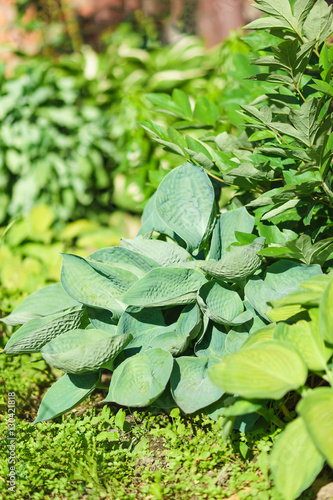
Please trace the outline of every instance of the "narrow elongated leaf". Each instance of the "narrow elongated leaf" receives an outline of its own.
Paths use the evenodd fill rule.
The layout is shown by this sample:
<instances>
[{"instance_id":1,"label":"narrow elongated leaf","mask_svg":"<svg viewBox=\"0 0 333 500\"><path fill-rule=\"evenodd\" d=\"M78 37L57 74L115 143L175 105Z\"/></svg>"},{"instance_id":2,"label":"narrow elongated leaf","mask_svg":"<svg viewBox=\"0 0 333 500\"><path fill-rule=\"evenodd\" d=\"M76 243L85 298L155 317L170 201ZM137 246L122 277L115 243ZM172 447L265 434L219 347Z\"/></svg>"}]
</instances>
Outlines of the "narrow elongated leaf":
<instances>
[{"instance_id":1,"label":"narrow elongated leaf","mask_svg":"<svg viewBox=\"0 0 333 500\"><path fill-rule=\"evenodd\" d=\"M319 327L322 338L328 342L333 345L333 279L331 279L324 292L320 301L319 310Z\"/></svg>"},{"instance_id":2,"label":"narrow elongated leaf","mask_svg":"<svg viewBox=\"0 0 333 500\"><path fill-rule=\"evenodd\" d=\"M197 271L191 269L173 268L158 268L151 271L132 286L127 293L122 296L122 300L126 303L131 305L143 307L159 306L177 304L183 304L195 302L197 290L207 281L203 274Z\"/></svg>"},{"instance_id":3,"label":"narrow elongated leaf","mask_svg":"<svg viewBox=\"0 0 333 500\"><path fill-rule=\"evenodd\" d=\"M68 373L80 374L81 373L99 370L108 363L108 366L111 370L111 363L115 358L132 339L132 335L115 335L101 330L89 329L86 330L76 329L67 332L57 337L51 341L42 348L41 353L45 360L53 366Z\"/></svg>"},{"instance_id":4,"label":"narrow elongated leaf","mask_svg":"<svg viewBox=\"0 0 333 500\"><path fill-rule=\"evenodd\" d=\"M310 392L301 400L297 406L297 411L304 420L307 430L316 446L324 456L331 467L333 467L333 389L328 387L320 387Z\"/></svg>"},{"instance_id":5,"label":"narrow elongated leaf","mask_svg":"<svg viewBox=\"0 0 333 500\"><path fill-rule=\"evenodd\" d=\"M121 269L108 269L108 277L105 276L106 270L103 274L90 266L86 260L80 257L68 254L63 254L63 263L61 273L61 282L65 291L79 302L91 306L110 310L116 315L121 315L125 308L116 298L126 291L137 278L131 272ZM113 274L113 279L110 278Z\"/></svg>"},{"instance_id":6,"label":"narrow elongated leaf","mask_svg":"<svg viewBox=\"0 0 333 500\"><path fill-rule=\"evenodd\" d=\"M226 253L224 257L217 261L197 261L195 265L209 275L218 278L224 278L227 280L235 280L249 276L261 265L262 258L256 254L264 247L265 242L265 238L257 238L253 243L242 246L231 246L230 251Z\"/></svg>"},{"instance_id":7,"label":"narrow elongated leaf","mask_svg":"<svg viewBox=\"0 0 333 500\"><path fill-rule=\"evenodd\" d=\"M300 416L288 424L284 430L278 437L273 447L270 458L270 465L275 485L285 500L293 500L299 496L303 491L311 485L322 468L324 464L325 458L318 450L309 434L303 419Z\"/></svg>"},{"instance_id":8,"label":"narrow elongated leaf","mask_svg":"<svg viewBox=\"0 0 333 500\"><path fill-rule=\"evenodd\" d=\"M213 358L209 358L199 357L201 358L183 356L174 360L174 368L171 377L171 389L172 395L178 406L186 413L192 413L215 402L222 396L224 391L213 385L207 374L209 368L220 360Z\"/></svg>"},{"instance_id":9,"label":"narrow elongated leaf","mask_svg":"<svg viewBox=\"0 0 333 500\"><path fill-rule=\"evenodd\" d=\"M42 289L38 290L30 295L6 317L0 319L0 320L9 325L17 325L25 323L29 320L48 315L79 305L79 303L65 292L60 282L56 284L48 285Z\"/></svg>"},{"instance_id":10,"label":"narrow elongated leaf","mask_svg":"<svg viewBox=\"0 0 333 500\"><path fill-rule=\"evenodd\" d=\"M155 203L157 211L162 220L187 243L187 250L191 253L198 250L209 234L215 213L214 197L214 189L209 178L203 168L189 163L186 163L181 166L171 171L163 180L157 190Z\"/></svg>"},{"instance_id":11,"label":"narrow elongated leaf","mask_svg":"<svg viewBox=\"0 0 333 500\"><path fill-rule=\"evenodd\" d=\"M76 307L60 313L31 320L26 323L13 334L7 343L4 350L5 354L18 354L26 352L39 352L44 345L53 339L69 330L85 326L88 322L85 310L80 307Z\"/></svg>"},{"instance_id":12,"label":"narrow elongated leaf","mask_svg":"<svg viewBox=\"0 0 333 500\"><path fill-rule=\"evenodd\" d=\"M227 254L227 248L233 243L237 241L235 234L236 231L247 233L252 233L254 226L254 219L247 211L245 207L242 207L237 209L225 212L219 217L213 231L210 252L210 259L214 259L218 260Z\"/></svg>"},{"instance_id":13,"label":"narrow elongated leaf","mask_svg":"<svg viewBox=\"0 0 333 500\"><path fill-rule=\"evenodd\" d=\"M188 262L193 261L193 257L184 249L176 244L164 242L164 241L149 239L145 239L141 237L138 237L132 240L122 238L121 243L122 246L148 257L149 256L162 267L171 266L174 264L180 264L184 262Z\"/></svg>"},{"instance_id":14,"label":"narrow elongated leaf","mask_svg":"<svg viewBox=\"0 0 333 500\"><path fill-rule=\"evenodd\" d=\"M142 407L151 404L157 397L161 395L165 388L171 375L173 364L173 359L170 353L160 348L154 348L147 351L135 355L122 362L115 370L112 377L109 392L104 401L111 401L126 406L133 406Z\"/></svg>"},{"instance_id":15,"label":"narrow elongated leaf","mask_svg":"<svg viewBox=\"0 0 333 500\"><path fill-rule=\"evenodd\" d=\"M231 394L237 394L248 399L258 398L262 399L266 398L279 399L292 389L296 389L305 383L307 375L307 371L306 366L300 354L288 344L275 340L259 342L225 358L221 363L214 366L210 369L209 374L210 378L218 387Z\"/></svg>"},{"instance_id":16,"label":"narrow elongated leaf","mask_svg":"<svg viewBox=\"0 0 333 500\"><path fill-rule=\"evenodd\" d=\"M265 213L261 218L261 220L267 220L274 217L279 214L283 213L291 208L295 207L299 203L300 199L292 199L283 204L278 207L271 210Z\"/></svg>"},{"instance_id":17,"label":"narrow elongated leaf","mask_svg":"<svg viewBox=\"0 0 333 500\"><path fill-rule=\"evenodd\" d=\"M98 382L100 377L99 373L88 373L80 375L66 374L64 375L52 385L45 395L40 405L37 417L33 423L52 419L70 410L79 404L91 394L95 388Z\"/></svg>"}]
</instances>

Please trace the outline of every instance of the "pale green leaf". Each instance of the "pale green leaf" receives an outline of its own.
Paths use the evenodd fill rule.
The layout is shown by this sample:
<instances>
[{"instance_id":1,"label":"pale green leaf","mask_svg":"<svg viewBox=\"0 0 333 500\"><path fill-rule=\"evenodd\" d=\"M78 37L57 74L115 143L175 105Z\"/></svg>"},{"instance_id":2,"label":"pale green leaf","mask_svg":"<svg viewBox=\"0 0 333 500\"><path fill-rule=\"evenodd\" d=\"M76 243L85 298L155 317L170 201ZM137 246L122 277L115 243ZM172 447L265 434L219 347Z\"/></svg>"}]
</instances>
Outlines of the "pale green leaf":
<instances>
[{"instance_id":1,"label":"pale green leaf","mask_svg":"<svg viewBox=\"0 0 333 500\"><path fill-rule=\"evenodd\" d=\"M140 237L131 240L122 238L121 243L122 246L152 259L162 267L171 266L174 264L180 264L184 262L188 262L193 261L193 257L183 248L175 244L153 239L147 239Z\"/></svg>"},{"instance_id":2,"label":"pale green leaf","mask_svg":"<svg viewBox=\"0 0 333 500\"><path fill-rule=\"evenodd\" d=\"M325 460L323 456L318 450L309 434L302 418L300 417L289 423L283 431L278 437L274 444L270 457L270 465L274 483L285 500L293 500L299 497L302 492L311 485L322 468Z\"/></svg>"},{"instance_id":3,"label":"pale green leaf","mask_svg":"<svg viewBox=\"0 0 333 500\"><path fill-rule=\"evenodd\" d=\"M256 343L242 350L223 359L221 363L214 366L210 369L209 375L214 383L226 392L233 394L237 394L245 398L253 399L258 398L262 399L266 398L279 399L292 389L296 389L305 383L307 376L307 371L306 366L302 358L298 352L288 344L275 340L269 340Z\"/></svg>"},{"instance_id":4,"label":"pale green leaf","mask_svg":"<svg viewBox=\"0 0 333 500\"><path fill-rule=\"evenodd\" d=\"M319 323L320 333L324 340L328 342L333 345L333 279L331 279L324 292L320 301L319 310Z\"/></svg>"}]
</instances>

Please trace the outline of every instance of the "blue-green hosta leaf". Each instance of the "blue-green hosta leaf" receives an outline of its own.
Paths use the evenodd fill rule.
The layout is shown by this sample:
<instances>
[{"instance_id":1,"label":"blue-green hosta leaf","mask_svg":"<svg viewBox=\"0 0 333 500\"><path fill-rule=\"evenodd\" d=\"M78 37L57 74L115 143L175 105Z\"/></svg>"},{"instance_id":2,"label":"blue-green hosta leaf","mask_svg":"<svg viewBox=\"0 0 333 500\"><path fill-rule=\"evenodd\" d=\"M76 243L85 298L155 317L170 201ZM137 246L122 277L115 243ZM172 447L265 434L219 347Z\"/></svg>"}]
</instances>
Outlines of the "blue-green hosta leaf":
<instances>
[{"instance_id":1,"label":"blue-green hosta leaf","mask_svg":"<svg viewBox=\"0 0 333 500\"><path fill-rule=\"evenodd\" d=\"M102 249L96 251L89 256L89 259L106 263L118 266L131 272L136 276L140 278L150 271L150 270L159 266L154 260L137 252L128 249L123 247L116 246Z\"/></svg>"},{"instance_id":2,"label":"blue-green hosta leaf","mask_svg":"<svg viewBox=\"0 0 333 500\"><path fill-rule=\"evenodd\" d=\"M143 333L148 333L155 328L162 327L166 326L163 315L161 310L157 308L144 308L139 310L135 307L128 306L124 313L121 317L118 324L117 329L117 334L122 334L131 333L134 337Z\"/></svg>"},{"instance_id":3,"label":"blue-green hosta leaf","mask_svg":"<svg viewBox=\"0 0 333 500\"><path fill-rule=\"evenodd\" d=\"M324 292L320 301L319 310L320 317L319 322L320 333L323 339L333 345L333 279L331 279Z\"/></svg>"},{"instance_id":4,"label":"blue-green hosta leaf","mask_svg":"<svg viewBox=\"0 0 333 500\"><path fill-rule=\"evenodd\" d=\"M86 307L87 312L89 320L94 329L103 330L115 334L117 329L117 325L112 313L108 310Z\"/></svg>"},{"instance_id":5,"label":"blue-green hosta leaf","mask_svg":"<svg viewBox=\"0 0 333 500\"><path fill-rule=\"evenodd\" d=\"M253 274L255 270L261 266L262 257L257 255L257 252L263 248L265 243L265 238L257 238L253 243L242 246L231 246L230 251L226 253L222 259L215 262L213 261L197 261L196 266L211 276L218 278L223 278L227 280L235 280L243 278Z\"/></svg>"},{"instance_id":6,"label":"blue-green hosta leaf","mask_svg":"<svg viewBox=\"0 0 333 500\"><path fill-rule=\"evenodd\" d=\"M202 408L211 404L216 401L222 396L224 391L213 385L208 376L207 372L210 367L219 361L218 359L201 357L200 358L183 356L174 360L174 367L171 376L171 389L172 395L178 406L186 413L192 413Z\"/></svg>"},{"instance_id":7,"label":"blue-green hosta leaf","mask_svg":"<svg viewBox=\"0 0 333 500\"><path fill-rule=\"evenodd\" d=\"M118 268L111 267L104 264L105 269L99 272L90 265L88 261L80 257L69 254L64 254L61 275L61 282L65 291L79 302L89 306L110 310L115 315L121 315L125 308L118 298L123 294L138 278L128 271ZM103 267L102 262L99 267Z\"/></svg>"},{"instance_id":8,"label":"blue-green hosta leaf","mask_svg":"<svg viewBox=\"0 0 333 500\"><path fill-rule=\"evenodd\" d=\"M184 249L176 244L164 242L164 241L149 239L145 239L141 237L138 237L132 240L122 238L121 243L122 246L129 249L151 258L161 266L164 267L193 261L193 257Z\"/></svg>"},{"instance_id":9,"label":"blue-green hosta leaf","mask_svg":"<svg viewBox=\"0 0 333 500\"><path fill-rule=\"evenodd\" d=\"M0 320L9 325L17 325L25 323L29 320L48 315L79 305L77 301L68 295L64 290L60 282L55 284L49 285L31 294L8 315Z\"/></svg>"},{"instance_id":10,"label":"blue-green hosta leaf","mask_svg":"<svg viewBox=\"0 0 333 500\"><path fill-rule=\"evenodd\" d=\"M213 231L209 257L212 259L218 260L227 254L227 248L233 243L237 241L235 234L236 231L247 233L252 233L254 226L254 219L247 211L245 207L240 208L222 213L218 219Z\"/></svg>"},{"instance_id":11,"label":"blue-green hosta leaf","mask_svg":"<svg viewBox=\"0 0 333 500\"><path fill-rule=\"evenodd\" d=\"M155 202L156 196L156 191L151 197L148 202L144 209L142 216L142 225L140 229L137 234L137 236L145 235L147 233L154 231L164 234L168 236L173 239L176 239L176 236L173 230L171 230L159 215L157 211Z\"/></svg>"},{"instance_id":12,"label":"blue-green hosta leaf","mask_svg":"<svg viewBox=\"0 0 333 500\"><path fill-rule=\"evenodd\" d=\"M89 329L86 330L76 329L67 332L57 337L51 341L42 348L41 353L45 360L53 366L68 373L73 373L78 374L86 372L98 371L103 367L107 367L112 370L112 362L116 357L132 339L132 335L116 335L101 330Z\"/></svg>"},{"instance_id":13,"label":"blue-green hosta leaf","mask_svg":"<svg viewBox=\"0 0 333 500\"><path fill-rule=\"evenodd\" d=\"M158 214L168 227L181 237L187 243L187 250L191 253L198 251L208 236L212 228L213 219L215 215L215 202L214 189L210 180L202 167L186 163L170 172L162 181L158 188L156 195L155 203Z\"/></svg>"},{"instance_id":14,"label":"blue-green hosta leaf","mask_svg":"<svg viewBox=\"0 0 333 500\"><path fill-rule=\"evenodd\" d=\"M245 296L252 306L261 316L269 321L277 319L268 315L271 309L268 303L278 300L292 292L301 290L300 284L310 278L320 275L322 272L319 265L313 265L309 266L289 261L282 260L274 263L267 269L265 279L263 280L257 277L250 278L245 287ZM295 313L300 312L297 308Z\"/></svg>"},{"instance_id":15,"label":"blue-green hosta leaf","mask_svg":"<svg viewBox=\"0 0 333 500\"><path fill-rule=\"evenodd\" d=\"M213 281L210 281L201 287L197 295L197 300L204 313L211 319L217 323L231 325L236 325L244 323L252 318L252 313L249 311L244 311L243 303L237 292L231 289L231 287L225 284L219 284Z\"/></svg>"},{"instance_id":16,"label":"blue-green hosta leaf","mask_svg":"<svg viewBox=\"0 0 333 500\"><path fill-rule=\"evenodd\" d=\"M229 354L226 350L225 346L226 342L227 334L224 327L220 325L215 325L210 321L207 328L202 335L198 341L195 346L195 352L196 356L201 357L213 357L221 359Z\"/></svg>"},{"instance_id":17,"label":"blue-green hosta leaf","mask_svg":"<svg viewBox=\"0 0 333 500\"><path fill-rule=\"evenodd\" d=\"M195 302L197 290L207 281L203 274L192 269L173 268L162 268L154 269L134 284L120 299L130 305L146 307L183 304Z\"/></svg>"},{"instance_id":18,"label":"blue-green hosta leaf","mask_svg":"<svg viewBox=\"0 0 333 500\"><path fill-rule=\"evenodd\" d=\"M218 387L231 394L237 394L245 398L252 399L258 398L261 399L269 398L274 399L279 399L292 389L296 389L305 383L307 376L307 368L300 354L291 346L280 341L275 340L258 342L223 359L221 363L213 366L208 373L211 379Z\"/></svg>"},{"instance_id":19,"label":"blue-green hosta leaf","mask_svg":"<svg viewBox=\"0 0 333 500\"><path fill-rule=\"evenodd\" d=\"M312 309L311 316L313 321L309 322L303 320L291 325L279 323L278 327L274 330L274 338L289 342L295 346L301 354L309 370L318 371L325 370L328 361L331 357L333 353L333 349L326 346L324 341L319 332L319 311L316 309Z\"/></svg>"},{"instance_id":20,"label":"blue-green hosta leaf","mask_svg":"<svg viewBox=\"0 0 333 500\"><path fill-rule=\"evenodd\" d=\"M325 460L324 456L319 452L307 430L303 419L300 416L288 424L284 430L278 437L274 444L270 457L270 466L274 482L278 490L282 495L285 500L293 500L298 497L303 491L311 485L322 468Z\"/></svg>"},{"instance_id":21,"label":"blue-green hosta leaf","mask_svg":"<svg viewBox=\"0 0 333 500\"><path fill-rule=\"evenodd\" d=\"M39 408L37 417L33 423L52 419L70 410L79 404L91 394L95 388L98 382L100 377L99 373L88 373L80 375L66 374L64 375L49 388L42 401Z\"/></svg>"},{"instance_id":22,"label":"blue-green hosta leaf","mask_svg":"<svg viewBox=\"0 0 333 500\"><path fill-rule=\"evenodd\" d=\"M84 309L77 307L56 314L30 320L17 330L11 337L5 346L4 353L9 354L19 354L25 352L39 352L42 347L51 340L69 330L81 327L86 325L88 321Z\"/></svg>"},{"instance_id":23,"label":"blue-green hosta leaf","mask_svg":"<svg viewBox=\"0 0 333 500\"><path fill-rule=\"evenodd\" d=\"M296 410L304 420L307 430L316 446L324 456L331 467L333 467L333 389L328 387L319 387L308 393L298 404Z\"/></svg>"},{"instance_id":24,"label":"blue-green hosta leaf","mask_svg":"<svg viewBox=\"0 0 333 500\"><path fill-rule=\"evenodd\" d=\"M131 406L142 407L150 404L162 394L169 380L172 371L173 363L173 359L170 353L160 348L154 348L144 352L136 354L123 362L117 367L112 376L109 392L105 400L117 403L124 406Z\"/></svg>"},{"instance_id":25,"label":"blue-green hosta leaf","mask_svg":"<svg viewBox=\"0 0 333 500\"><path fill-rule=\"evenodd\" d=\"M245 329L244 327L239 327L239 332L235 329L231 329L228 333L228 334L225 347L226 347L227 354L233 354L239 351L244 344L247 340L249 336L249 334Z\"/></svg>"}]
</instances>

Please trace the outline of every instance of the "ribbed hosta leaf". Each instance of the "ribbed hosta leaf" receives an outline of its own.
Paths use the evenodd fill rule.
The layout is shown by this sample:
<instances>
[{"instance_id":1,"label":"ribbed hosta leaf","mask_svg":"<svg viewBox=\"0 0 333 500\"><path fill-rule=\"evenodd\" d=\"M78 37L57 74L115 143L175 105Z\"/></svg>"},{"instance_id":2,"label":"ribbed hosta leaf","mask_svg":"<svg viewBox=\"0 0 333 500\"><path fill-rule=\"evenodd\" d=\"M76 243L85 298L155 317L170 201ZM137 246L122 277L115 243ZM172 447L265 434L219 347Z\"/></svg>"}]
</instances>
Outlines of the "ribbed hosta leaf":
<instances>
[{"instance_id":1,"label":"ribbed hosta leaf","mask_svg":"<svg viewBox=\"0 0 333 500\"><path fill-rule=\"evenodd\" d=\"M164 242L165 241L150 239L145 239L141 237L138 237L132 240L122 238L121 243L122 247L132 250L152 259L161 266L171 266L174 264L179 264L186 262L193 261L193 257L184 249L176 244Z\"/></svg>"},{"instance_id":2,"label":"ribbed hosta leaf","mask_svg":"<svg viewBox=\"0 0 333 500\"><path fill-rule=\"evenodd\" d=\"M132 335L116 335L100 330L91 329L85 330L76 329L76 330L69 331L51 341L42 348L41 353L45 360L53 366L66 372L78 374L86 372L99 370L106 364L108 368L112 369L112 362L115 358L132 339Z\"/></svg>"},{"instance_id":3,"label":"ribbed hosta leaf","mask_svg":"<svg viewBox=\"0 0 333 500\"><path fill-rule=\"evenodd\" d=\"M252 313L249 311L244 311L243 303L239 295L226 284L219 284L213 281L211 281L202 286L198 292L197 299L201 308L208 317L214 321L221 324L234 325L242 324L252 318Z\"/></svg>"},{"instance_id":4,"label":"ribbed hosta leaf","mask_svg":"<svg viewBox=\"0 0 333 500\"><path fill-rule=\"evenodd\" d=\"M131 272L137 277L141 277L154 268L159 267L159 264L152 259L139 253L123 247L114 247L104 248L89 255L89 259L106 263L118 266Z\"/></svg>"},{"instance_id":5,"label":"ribbed hosta leaf","mask_svg":"<svg viewBox=\"0 0 333 500\"><path fill-rule=\"evenodd\" d=\"M26 352L39 352L44 345L53 339L69 330L85 326L88 322L85 310L80 307L76 307L63 312L41 318L33 319L26 323L13 334L5 346L4 353L9 354L18 354Z\"/></svg>"},{"instance_id":6,"label":"ribbed hosta leaf","mask_svg":"<svg viewBox=\"0 0 333 500\"><path fill-rule=\"evenodd\" d=\"M198 250L209 234L215 214L215 202L214 189L209 178L202 167L187 163L173 170L163 179L156 192L155 205L158 214L168 227L181 237L187 243L187 250L191 253Z\"/></svg>"},{"instance_id":7,"label":"ribbed hosta leaf","mask_svg":"<svg viewBox=\"0 0 333 500\"><path fill-rule=\"evenodd\" d=\"M122 296L121 300L130 305L145 307L179 304L183 304L195 302L197 290L207 281L203 274L197 271L191 269L173 268L158 268L151 271L132 286L129 291Z\"/></svg>"},{"instance_id":8,"label":"ribbed hosta leaf","mask_svg":"<svg viewBox=\"0 0 333 500\"><path fill-rule=\"evenodd\" d=\"M270 458L270 465L275 485L285 500L293 500L298 497L303 491L311 485L322 468L325 460L324 456L319 452L307 430L303 419L299 417L288 424L284 430L278 437L273 447Z\"/></svg>"},{"instance_id":9,"label":"ribbed hosta leaf","mask_svg":"<svg viewBox=\"0 0 333 500\"><path fill-rule=\"evenodd\" d=\"M121 315L125 308L117 298L127 290L138 278L126 270L109 266L101 263L99 265L99 272L95 269L83 258L69 254L64 254L61 275L61 282L66 292L78 301L89 306L97 307L110 310L116 315Z\"/></svg>"},{"instance_id":10,"label":"ribbed hosta leaf","mask_svg":"<svg viewBox=\"0 0 333 500\"><path fill-rule=\"evenodd\" d=\"M160 348L155 348L144 352L136 354L123 362L117 367L112 376L109 392L105 400L117 403L126 406L131 406L142 407L151 404L158 396L162 394L169 380L173 364L173 359L170 353Z\"/></svg>"},{"instance_id":11,"label":"ribbed hosta leaf","mask_svg":"<svg viewBox=\"0 0 333 500\"><path fill-rule=\"evenodd\" d=\"M88 373L80 375L66 374L64 375L49 388L42 401L39 408L37 417L33 423L52 419L70 410L79 404L90 395L95 388L100 376L99 373Z\"/></svg>"},{"instance_id":12,"label":"ribbed hosta leaf","mask_svg":"<svg viewBox=\"0 0 333 500\"><path fill-rule=\"evenodd\" d=\"M293 348L289 345L276 340L259 342L236 353L224 358L222 362L212 367L209 373L210 378L218 387L231 394L237 394L248 399L258 398L262 399L266 398L279 399L292 389L296 389L305 383L307 375L307 371L306 366L300 354Z\"/></svg>"},{"instance_id":13,"label":"ribbed hosta leaf","mask_svg":"<svg viewBox=\"0 0 333 500\"><path fill-rule=\"evenodd\" d=\"M229 252L226 252L224 256L219 260L215 262L213 261L198 261L196 265L198 267L211 276L218 278L223 278L227 280L235 280L249 276L261 265L262 257L258 256L257 252L263 248L265 243L265 238L257 238L253 243L242 246L232 246Z\"/></svg>"},{"instance_id":14,"label":"ribbed hosta leaf","mask_svg":"<svg viewBox=\"0 0 333 500\"><path fill-rule=\"evenodd\" d=\"M210 258L218 260L225 256L228 252L227 249L231 244L237 241L234 231L238 231L251 234L254 227L254 219L247 211L245 207L240 207L240 208L222 213L217 220L212 236L210 251Z\"/></svg>"},{"instance_id":15,"label":"ribbed hosta leaf","mask_svg":"<svg viewBox=\"0 0 333 500\"><path fill-rule=\"evenodd\" d=\"M56 284L49 285L31 294L8 315L0 320L9 325L19 325L28 322L29 320L53 314L66 309L79 305L77 301L68 295L64 290L60 282Z\"/></svg>"},{"instance_id":16,"label":"ribbed hosta leaf","mask_svg":"<svg viewBox=\"0 0 333 500\"><path fill-rule=\"evenodd\" d=\"M117 328L117 324L111 312L107 310L88 307L86 307L87 312L89 320L91 324L95 329L102 330L112 333L116 333Z\"/></svg>"},{"instance_id":17,"label":"ribbed hosta leaf","mask_svg":"<svg viewBox=\"0 0 333 500\"><path fill-rule=\"evenodd\" d=\"M186 413L192 413L211 404L216 401L222 396L224 391L214 385L209 378L207 372L210 367L219 361L217 358L195 357L184 356L174 359L174 368L171 377L171 389L172 395L178 406Z\"/></svg>"},{"instance_id":18,"label":"ribbed hosta leaf","mask_svg":"<svg viewBox=\"0 0 333 500\"><path fill-rule=\"evenodd\" d=\"M297 406L297 411L303 419L307 429L315 445L324 456L331 467L333 467L333 389L328 387L321 387L315 389L304 397Z\"/></svg>"}]
</instances>

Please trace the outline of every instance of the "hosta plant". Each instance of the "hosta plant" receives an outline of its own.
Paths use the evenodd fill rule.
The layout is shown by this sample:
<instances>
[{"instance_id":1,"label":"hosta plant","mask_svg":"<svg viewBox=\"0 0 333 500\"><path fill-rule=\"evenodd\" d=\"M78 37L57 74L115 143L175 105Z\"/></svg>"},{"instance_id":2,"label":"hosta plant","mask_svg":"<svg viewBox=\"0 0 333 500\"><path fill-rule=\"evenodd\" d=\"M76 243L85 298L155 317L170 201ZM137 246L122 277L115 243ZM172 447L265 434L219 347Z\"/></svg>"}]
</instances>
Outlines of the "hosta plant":
<instances>
[{"instance_id":1,"label":"hosta plant","mask_svg":"<svg viewBox=\"0 0 333 500\"><path fill-rule=\"evenodd\" d=\"M270 458L271 471L275 483L285 500L292 500L298 497L302 491L311 485L326 462L333 468L333 366L332 362L333 348L333 319L332 314L333 292L333 272L328 275L321 274L300 284L300 289L281 299L272 301L273 308L267 315L277 323L259 330L245 342L239 351L227 357L219 364L214 365L209 371L210 378L221 389L232 395L237 394L229 399L229 406L221 410L225 418L225 424L247 413L256 412L262 413L262 409L271 405L270 400L280 400L283 418L287 420L287 425L274 443Z\"/></svg>"},{"instance_id":2,"label":"hosta plant","mask_svg":"<svg viewBox=\"0 0 333 500\"><path fill-rule=\"evenodd\" d=\"M176 90L172 96L152 94L147 95L158 109L175 116L178 120L167 130L154 122L143 122L143 126L154 140L194 163L200 164L219 178L229 190L233 203L246 207L254 215L259 236L265 237L268 246L260 254L278 259L291 258L300 262L324 264L333 249L331 228L333 221L332 210L333 202L332 151L333 145L331 100L333 96L332 84L333 50L329 38L333 31L333 9L323 0L280 0L256 0L256 5L265 15L246 26L253 31L243 39L258 51L252 62L256 71L249 78L253 85L252 94L246 103L234 93L227 102L224 93L216 103L199 97L193 105L184 93ZM236 134L231 135L226 128L222 107L227 103L239 102L238 115L240 125Z\"/></svg>"},{"instance_id":3,"label":"hosta plant","mask_svg":"<svg viewBox=\"0 0 333 500\"><path fill-rule=\"evenodd\" d=\"M101 372L106 369L112 372L111 384L105 400L127 406L154 406L168 408L178 405L186 414L203 409L213 416L224 406L224 389L212 383L208 373L229 354L242 355L241 346L257 336L257 330L271 332L270 301L283 299L289 292L301 292L300 284L310 278L322 278L320 265L307 265L283 259L273 264L265 263L258 253L265 246L265 239L256 234L254 219L243 207L217 214L218 188L202 167L186 163L172 171L165 177L144 211L143 224L136 238L122 240L122 246L100 249L85 258L64 253L60 283L48 286L32 294L8 316L2 320L9 325L23 325L14 332L3 352L8 355L40 351L45 360L65 373L48 391L42 401L36 421L51 419L73 408L92 392L99 383ZM291 378L288 388L295 388L305 382L306 370L296 353L288 350L291 365L297 359L302 374ZM237 420L237 426L247 423Z\"/></svg>"}]
</instances>

